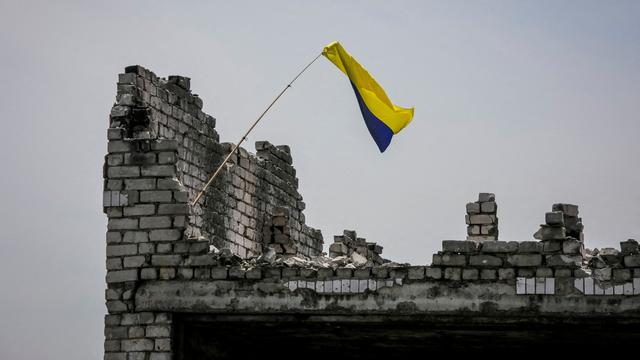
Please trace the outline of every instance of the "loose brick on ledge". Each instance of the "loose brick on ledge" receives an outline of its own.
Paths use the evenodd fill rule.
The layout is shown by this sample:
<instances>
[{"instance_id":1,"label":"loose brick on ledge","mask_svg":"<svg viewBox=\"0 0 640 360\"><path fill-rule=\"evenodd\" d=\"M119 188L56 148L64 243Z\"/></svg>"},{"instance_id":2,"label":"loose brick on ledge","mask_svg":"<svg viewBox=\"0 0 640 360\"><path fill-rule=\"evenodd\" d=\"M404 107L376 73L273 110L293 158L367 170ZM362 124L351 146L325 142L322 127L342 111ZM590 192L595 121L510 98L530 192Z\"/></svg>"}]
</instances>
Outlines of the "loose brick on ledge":
<instances>
[{"instance_id":1,"label":"loose brick on ledge","mask_svg":"<svg viewBox=\"0 0 640 360\"><path fill-rule=\"evenodd\" d=\"M554 226L564 226L564 217L562 212L558 211L555 211L551 212L547 212L545 215L545 222L547 225Z\"/></svg>"},{"instance_id":2,"label":"loose brick on ledge","mask_svg":"<svg viewBox=\"0 0 640 360\"><path fill-rule=\"evenodd\" d=\"M442 242L442 248L444 252L461 253L476 253L478 249L478 243L474 241L464 241L450 240L446 240Z\"/></svg>"},{"instance_id":3,"label":"loose brick on ledge","mask_svg":"<svg viewBox=\"0 0 640 360\"><path fill-rule=\"evenodd\" d=\"M495 201L495 194L491 193L479 193L479 195L478 202L482 203L484 202L488 202Z\"/></svg>"}]
</instances>

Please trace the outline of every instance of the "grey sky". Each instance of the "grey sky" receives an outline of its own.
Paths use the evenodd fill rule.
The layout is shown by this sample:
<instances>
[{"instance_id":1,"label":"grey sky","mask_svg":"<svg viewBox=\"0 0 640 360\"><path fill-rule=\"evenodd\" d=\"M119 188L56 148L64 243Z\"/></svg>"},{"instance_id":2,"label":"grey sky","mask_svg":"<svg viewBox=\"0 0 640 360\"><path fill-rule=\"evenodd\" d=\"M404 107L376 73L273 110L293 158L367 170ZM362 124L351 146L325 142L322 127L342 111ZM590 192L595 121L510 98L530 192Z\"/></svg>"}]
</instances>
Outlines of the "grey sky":
<instances>
[{"instance_id":1,"label":"grey sky","mask_svg":"<svg viewBox=\"0 0 640 360\"><path fill-rule=\"evenodd\" d=\"M497 193L500 237L505 240L530 240L554 201L580 204L588 247L614 246L630 237L640 238L640 140L640 2L636 1L386 1L247 2L105 1L0 1L0 105L3 120L0 148L4 176L0 177L2 241L0 256L0 318L0 359L84 359L101 358L106 217L101 212L102 163L106 147L105 132L118 74L129 64L140 64L163 76L177 74L192 77L192 89L203 97L206 111L218 119L218 129L224 141L234 141L289 80L329 42L337 39L376 77L396 104L416 107L415 120L395 138L386 153L380 154L365 128L349 83L326 59L320 59L293 87L248 140L264 140L291 145L309 225L321 228L327 242L344 228L354 228L363 236L384 246L386 258L427 265L443 239L464 239L464 204L486 190Z\"/></svg>"}]
</instances>

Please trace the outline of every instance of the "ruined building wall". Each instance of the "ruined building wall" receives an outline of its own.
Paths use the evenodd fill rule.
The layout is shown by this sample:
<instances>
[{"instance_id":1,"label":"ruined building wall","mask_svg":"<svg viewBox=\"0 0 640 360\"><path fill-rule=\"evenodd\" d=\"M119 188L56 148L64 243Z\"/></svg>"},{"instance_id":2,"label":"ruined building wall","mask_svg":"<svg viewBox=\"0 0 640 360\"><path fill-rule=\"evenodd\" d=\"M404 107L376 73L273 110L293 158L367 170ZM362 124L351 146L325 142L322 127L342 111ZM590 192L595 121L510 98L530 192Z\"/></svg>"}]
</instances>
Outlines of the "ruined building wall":
<instances>
[{"instance_id":1,"label":"ruined building wall","mask_svg":"<svg viewBox=\"0 0 640 360\"><path fill-rule=\"evenodd\" d=\"M215 169L230 152L233 144L219 143L219 136L215 129L215 119L202 111L202 99L191 93L189 78L172 75L166 80L139 66L132 66L119 76L116 104L111 111L109 154L107 160L107 179L106 190L131 192L130 204L135 203L139 191L161 197L166 187L182 189L189 200L193 199ZM257 155L251 154L242 148L233 156L231 164L219 176L196 206L188 208L185 219L186 236L194 239L203 237L219 248L227 248L242 258L255 256L263 252L262 246L271 243L277 251L314 257L322 251L322 234L306 225L303 212L305 205L298 191L298 183L289 148L285 146L275 146L267 142L257 142ZM287 235L277 243L274 240L272 218L279 207L287 210ZM166 175L167 180L155 182L144 176ZM158 139L167 144L164 150L157 147ZM153 174L149 167L157 169ZM157 148L158 152L149 151Z\"/></svg>"},{"instance_id":2,"label":"ruined building wall","mask_svg":"<svg viewBox=\"0 0 640 360\"><path fill-rule=\"evenodd\" d=\"M467 205L468 240L445 240L429 265L396 264L382 258L382 246L358 237L354 230L335 237L327 257L312 257L322 252L321 233L305 225L302 203L288 147L257 142L255 156L242 149L197 206L189 203L231 146L219 142L214 119L203 113L201 100L190 92L188 79L181 77L162 79L136 65L119 76L117 103L112 109L108 131L108 153L105 159L103 208L108 217L106 240L106 272L105 360L166 360L178 358L180 322L186 313L194 316L300 314L299 322L310 316L325 316L331 322L341 316L352 316L351 321L366 321L372 317L393 317L411 321L422 316L436 322L445 319L497 322L512 321L541 325L550 317L559 322L569 318L576 323L606 319L633 325L640 324L640 246L633 240L620 242L620 249L586 250L582 224L577 205L554 204L531 241L498 241L497 203L494 194L482 193L476 202ZM208 251L211 243L240 255L245 260ZM253 257L270 248L283 256Z\"/></svg>"}]
</instances>

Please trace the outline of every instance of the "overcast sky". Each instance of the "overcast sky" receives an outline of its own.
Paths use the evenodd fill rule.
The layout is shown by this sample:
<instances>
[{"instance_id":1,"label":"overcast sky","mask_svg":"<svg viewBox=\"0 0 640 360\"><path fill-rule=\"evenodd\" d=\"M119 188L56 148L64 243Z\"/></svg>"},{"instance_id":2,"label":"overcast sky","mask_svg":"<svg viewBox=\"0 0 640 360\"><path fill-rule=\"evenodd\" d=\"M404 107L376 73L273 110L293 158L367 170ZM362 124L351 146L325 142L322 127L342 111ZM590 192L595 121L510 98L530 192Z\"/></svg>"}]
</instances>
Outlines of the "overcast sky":
<instances>
[{"instance_id":1,"label":"overcast sky","mask_svg":"<svg viewBox=\"0 0 640 360\"><path fill-rule=\"evenodd\" d=\"M234 142L287 82L328 43L337 39L374 75L397 105L415 107L415 120L397 136L382 155L366 130L348 80L324 58L315 63L284 97L249 139L249 150L258 139L290 145L306 205L307 223L322 230L327 242L346 228L384 246L385 258L427 265L443 239L465 238L464 203L475 200L478 192L496 192L501 240L530 240L555 201L579 204L588 247L616 246L628 237L640 238L640 1L385 1L317 1L313 2L289 1L48 1L0 0L0 106L3 126L0 149L3 170L0 178L2 241L0 256L0 359L94 359L102 357L106 218L101 209L102 171L109 111L115 98L117 76L127 65L140 64L163 76L175 74L192 77L192 90L203 98L205 111L216 117L222 140Z\"/></svg>"}]
</instances>

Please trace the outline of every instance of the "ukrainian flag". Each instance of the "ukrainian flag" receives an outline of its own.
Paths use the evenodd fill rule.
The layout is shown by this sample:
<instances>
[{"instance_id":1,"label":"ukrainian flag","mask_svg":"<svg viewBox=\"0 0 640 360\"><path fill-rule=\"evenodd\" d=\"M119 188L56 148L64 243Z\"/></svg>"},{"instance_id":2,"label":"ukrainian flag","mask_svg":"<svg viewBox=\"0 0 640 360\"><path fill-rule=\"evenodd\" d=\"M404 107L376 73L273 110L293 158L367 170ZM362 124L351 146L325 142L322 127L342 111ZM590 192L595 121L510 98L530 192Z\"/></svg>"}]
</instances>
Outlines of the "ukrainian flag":
<instances>
[{"instance_id":1,"label":"ukrainian flag","mask_svg":"<svg viewBox=\"0 0 640 360\"><path fill-rule=\"evenodd\" d=\"M370 74L344 49L340 43L335 41L324 48L322 54L344 73L349 79L356 95L365 123L369 131L381 152L384 152L390 143L394 134L396 134L411 122L414 112L414 108L402 108L392 103L382 88Z\"/></svg>"}]
</instances>

